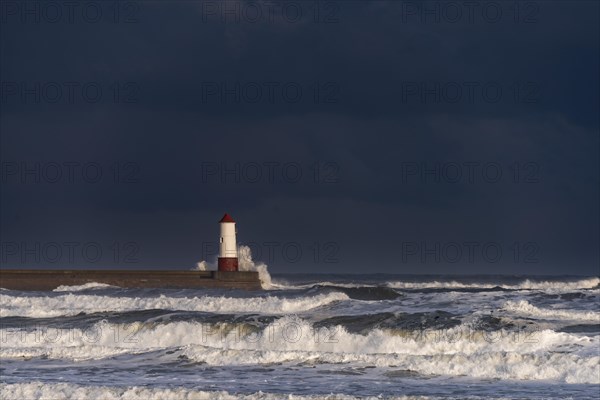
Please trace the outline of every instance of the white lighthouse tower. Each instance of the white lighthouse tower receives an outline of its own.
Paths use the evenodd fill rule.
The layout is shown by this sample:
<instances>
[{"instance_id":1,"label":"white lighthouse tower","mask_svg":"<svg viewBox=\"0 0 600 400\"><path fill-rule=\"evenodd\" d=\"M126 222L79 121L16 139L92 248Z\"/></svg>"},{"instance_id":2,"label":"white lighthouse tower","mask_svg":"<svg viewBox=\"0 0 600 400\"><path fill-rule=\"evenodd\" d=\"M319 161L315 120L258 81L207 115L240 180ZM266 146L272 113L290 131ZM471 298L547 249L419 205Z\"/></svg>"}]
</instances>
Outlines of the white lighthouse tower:
<instances>
[{"instance_id":1,"label":"white lighthouse tower","mask_svg":"<svg viewBox=\"0 0 600 400\"><path fill-rule=\"evenodd\" d=\"M236 237L236 224L230 215L226 213L220 221L220 241L218 263L218 271L238 271L238 261Z\"/></svg>"}]
</instances>

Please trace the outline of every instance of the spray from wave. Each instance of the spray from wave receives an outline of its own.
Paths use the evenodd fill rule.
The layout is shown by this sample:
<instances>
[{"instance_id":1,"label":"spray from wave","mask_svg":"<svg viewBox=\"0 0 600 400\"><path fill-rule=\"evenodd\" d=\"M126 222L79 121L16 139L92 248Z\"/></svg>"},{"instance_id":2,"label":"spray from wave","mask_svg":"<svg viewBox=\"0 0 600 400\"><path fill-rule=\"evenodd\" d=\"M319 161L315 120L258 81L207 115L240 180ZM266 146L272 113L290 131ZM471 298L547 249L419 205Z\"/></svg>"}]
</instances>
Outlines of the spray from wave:
<instances>
[{"instance_id":1,"label":"spray from wave","mask_svg":"<svg viewBox=\"0 0 600 400\"><path fill-rule=\"evenodd\" d=\"M269 289L273 288L272 280L267 265L261 262L256 262L253 260L251 250L249 246L242 245L238 247L238 266L240 271L254 271L258 272L260 281L263 289ZM212 263L202 260L195 265L197 266L191 270L206 271L215 271L217 268L214 262Z\"/></svg>"},{"instance_id":2,"label":"spray from wave","mask_svg":"<svg viewBox=\"0 0 600 400\"><path fill-rule=\"evenodd\" d=\"M197 262L195 267L190 270L195 271L209 271L216 270L216 266L213 266L215 265L207 262L207 261L201 260L203 261Z\"/></svg>"},{"instance_id":3,"label":"spray from wave","mask_svg":"<svg viewBox=\"0 0 600 400\"><path fill-rule=\"evenodd\" d=\"M263 289L268 289L272 288L272 281L267 265L261 262L257 263L253 261L250 247L242 245L238 247L238 255L239 269L242 271L257 271L262 285Z\"/></svg>"}]
</instances>

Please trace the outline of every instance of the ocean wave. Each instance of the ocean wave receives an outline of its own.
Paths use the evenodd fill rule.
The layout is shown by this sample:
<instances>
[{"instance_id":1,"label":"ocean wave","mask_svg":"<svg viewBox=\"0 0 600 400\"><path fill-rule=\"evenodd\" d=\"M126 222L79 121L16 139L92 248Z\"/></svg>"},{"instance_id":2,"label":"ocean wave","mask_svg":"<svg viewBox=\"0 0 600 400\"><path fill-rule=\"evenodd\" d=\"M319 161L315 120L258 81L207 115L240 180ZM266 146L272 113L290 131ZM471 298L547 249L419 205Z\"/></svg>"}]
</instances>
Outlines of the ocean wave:
<instances>
[{"instance_id":1,"label":"ocean wave","mask_svg":"<svg viewBox=\"0 0 600 400\"><path fill-rule=\"evenodd\" d=\"M600 323L600 312L579 310L555 309L546 309L537 307L524 300L514 301L510 300L505 302L502 308L503 310L520 315L549 319L570 320L592 321Z\"/></svg>"},{"instance_id":2,"label":"ocean wave","mask_svg":"<svg viewBox=\"0 0 600 400\"><path fill-rule=\"evenodd\" d=\"M584 358L566 354L527 354L509 353L457 354L440 354L429 356L399 354L394 355L325 353L305 351L272 351L203 348L196 347L186 348L186 353L192 361L210 363L217 360L222 364L231 365L250 364L246 360L252 360L251 364L260 364L276 365L282 363L300 363L304 365L331 364L358 364L374 366L381 368L396 368L425 376L438 376L469 377L479 379L500 379L562 382L572 384L600 384L599 372L600 357Z\"/></svg>"},{"instance_id":3,"label":"ocean wave","mask_svg":"<svg viewBox=\"0 0 600 400\"><path fill-rule=\"evenodd\" d=\"M235 298L223 296L181 297L170 297L163 295L156 297L118 297L69 293L52 297L14 296L0 293L0 317L17 316L39 318L76 315L80 313L91 313L109 311L120 312L138 310L160 309L171 310L234 313L260 313L264 314L301 313L338 301L350 300L346 294L338 292L291 298L272 296L245 298Z\"/></svg>"},{"instance_id":4,"label":"ocean wave","mask_svg":"<svg viewBox=\"0 0 600 400\"><path fill-rule=\"evenodd\" d=\"M349 288L377 287L381 285L363 283L340 282L322 281L310 283L298 284L289 283L291 282L284 280L278 279L273 281L272 279L271 288L276 289L307 289L315 287L330 286Z\"/></svg>"},{"instance_id":5,"label":"ocean wave","mask_svg":"<svg viewBox=\"0 0 600 400\"><path fill-rule=\"evenodd\" d=\"M501 284L479 283L464 283L456 281L409 282L397 281L387 282L386 285L392 288L399 289L490 289L497 288L509 290L529 290L566 291L585 289L592 289L597 288L600 284L600 278L596 277L573 281L537 281L528 279L516 284Z\"/></svg>"},{"instance_id":6,"label":"ocean wave","mask_svg":"<svg viewBox=\"0 0 600 400\"><path fill-rule=\"evenodd\" d=\"M303 400L321 399L326 400L351 400L358 399L358 397L340 394L305 396L289 394L259 392L247 394L231 393L224 391L205 391L183 388L172 389L168 388L151 388L135 386L131 387L86 386L63 383L45 383L37 381L36 382L9 384L0 384L1 398L27 400L41 399L64 400L70 399L109 400L235 400L239 399L246 400L282 400L286 399ZM435 399L431 397L409 396L392 396L384 399L397 400L408 400ZM379 397L359 397L363 399L383 399Z\"/></svg>"},{"instance_id":7,"label":"ocean wave","mask_svg":"<svg viewBox=\"0 0 600 400\"><path fill-rule=\"evenodd\" d=\"M598 349L600 337L581 336L548 330L523 332L502 330L493 332L479 331L461 327L438 330L406 331L375 329L365 334L350 333L342 326L318 328L308 321L295 317L284 317L260 329L249 324L203 324L194 322L113 324L102 322L87 330L50 329L45 331L0 330L3 340L0 356L6 358L43 358L81 360L109 358L125 354L137 354L167 350L163 356L220 366L287 363L304 364L358 364L384 368L391 367L414 371L424 375L468 376L478 378L534 380L552 380L570 383L589 383L600 384L600 355Z\"/></svg>"},{"instance_id":8,"label":"ocean wave","mask_svg":"<svg viewBox=\"0 0 600 400\"><path fill-rule=\"evenodd\" d=\"M374 300L392 300L404 296L391 288L387 287L361 286L354 287L334 285L323 285L318 288L331 289L344 293L353 299L373 301Z\"/></svg>"},{"instance_id":9,"label":"ocean wave","mask_svg":"<svg viewBox=\"0 0 600 400\"><path fill-rule=\"evenodd\" d=\"M81 285L63 285L59 286L52 291L57 292L74 292L87 290L92 289L103 289L118 288L118 287L107 284L95 282L91 282Z\"/></svg>"}]
</instances>

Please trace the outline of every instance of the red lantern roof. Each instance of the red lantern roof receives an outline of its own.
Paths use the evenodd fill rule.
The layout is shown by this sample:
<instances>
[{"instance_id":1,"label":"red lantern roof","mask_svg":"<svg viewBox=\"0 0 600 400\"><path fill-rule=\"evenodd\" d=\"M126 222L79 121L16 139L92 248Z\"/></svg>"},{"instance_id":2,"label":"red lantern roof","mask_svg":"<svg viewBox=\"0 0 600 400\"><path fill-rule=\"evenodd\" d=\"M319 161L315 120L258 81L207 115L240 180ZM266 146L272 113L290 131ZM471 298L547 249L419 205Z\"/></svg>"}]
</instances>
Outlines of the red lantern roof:
<instances>
[{"instance_id":1,"label":"red lantern roof","mask_svg":"<svg viewBox=\"0 0 600 400\"><path fill-rule=\"evenodd\" d=\"M231 223L235 223L235 222L231 216L229 214L225 213L225 214L219 222L219 223L223 223L227 222Z\"/></svg>"}]
</instances>

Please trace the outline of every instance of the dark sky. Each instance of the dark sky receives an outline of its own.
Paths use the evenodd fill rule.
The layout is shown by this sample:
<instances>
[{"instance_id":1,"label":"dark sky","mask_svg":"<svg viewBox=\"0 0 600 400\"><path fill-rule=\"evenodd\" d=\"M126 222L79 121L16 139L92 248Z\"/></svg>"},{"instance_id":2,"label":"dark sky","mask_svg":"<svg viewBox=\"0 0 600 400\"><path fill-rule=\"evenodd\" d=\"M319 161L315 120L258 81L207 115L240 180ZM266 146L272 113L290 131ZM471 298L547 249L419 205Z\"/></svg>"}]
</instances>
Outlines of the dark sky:
<instances>
[{"instance_id":1,"label":"dark sky","mask_svg":"<svg viewBox=\"0 0 600 400\"><path fill-rule=\"evenodd\" d=\"M490 274L599 274L599 3L595 1L484 2L330 1L142 1L124 2L92 1L84 3L0 0L1 186L1 265L15 267L189 268L202 259L214 260L219 218L227 211L238 221L238 241L249 245L272 272Z\"/></svg>"}]
</instances>

